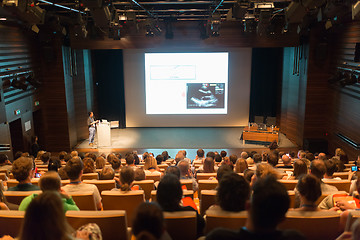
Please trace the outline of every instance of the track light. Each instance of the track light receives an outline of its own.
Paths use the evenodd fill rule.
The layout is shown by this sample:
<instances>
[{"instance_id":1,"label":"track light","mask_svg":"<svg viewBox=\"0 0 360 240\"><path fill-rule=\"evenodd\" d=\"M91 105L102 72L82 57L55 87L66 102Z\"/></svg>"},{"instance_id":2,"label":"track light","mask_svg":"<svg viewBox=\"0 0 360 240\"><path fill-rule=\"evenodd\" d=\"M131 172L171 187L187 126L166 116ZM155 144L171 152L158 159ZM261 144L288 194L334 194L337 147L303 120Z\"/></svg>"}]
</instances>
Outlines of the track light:
<instances>
[{"instance_id":1,"label":"track light","mask_svg":"<svg viewBox=\"0 0 360 240\"><path fill-rule=\"evenodd\" d=\"M211 36L216 37L218 37L220 34L221 15L219 13L215 13L212 15L210 28Z\"/></svg>"}]
</instances>

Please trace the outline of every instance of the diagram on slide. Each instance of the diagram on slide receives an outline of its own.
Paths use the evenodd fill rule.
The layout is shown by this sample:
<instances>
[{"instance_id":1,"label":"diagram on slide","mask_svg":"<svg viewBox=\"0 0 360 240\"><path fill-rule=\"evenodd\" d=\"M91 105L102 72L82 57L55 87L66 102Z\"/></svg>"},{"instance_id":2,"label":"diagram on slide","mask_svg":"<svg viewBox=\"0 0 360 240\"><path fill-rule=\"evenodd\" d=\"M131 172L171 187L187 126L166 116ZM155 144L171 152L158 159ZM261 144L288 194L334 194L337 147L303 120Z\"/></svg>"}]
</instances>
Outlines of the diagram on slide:
<instances>
[{"instance_id":1,"label":"diagram on slide","mask_svg":"<svg viewBox=\"0 0 360 240\"><path fill-rule=\"evenodd\" d=\"M225 83L187 83L187 109L202 108L207 108L205 109L214 108L224 108L224 93Z\"/></svg>"}]
</instances>

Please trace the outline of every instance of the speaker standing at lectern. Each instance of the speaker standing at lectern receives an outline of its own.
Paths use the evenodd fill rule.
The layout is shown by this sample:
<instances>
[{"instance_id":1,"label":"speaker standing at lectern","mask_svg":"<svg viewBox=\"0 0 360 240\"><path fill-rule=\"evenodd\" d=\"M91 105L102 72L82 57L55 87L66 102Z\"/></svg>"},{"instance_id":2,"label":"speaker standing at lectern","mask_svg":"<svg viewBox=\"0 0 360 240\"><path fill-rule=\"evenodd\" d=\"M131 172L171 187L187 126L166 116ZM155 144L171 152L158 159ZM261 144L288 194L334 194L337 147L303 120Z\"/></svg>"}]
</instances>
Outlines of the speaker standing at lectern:
<instances>
[{"instance_id":1,"label":"speaker standing at lectern","mask_svg":"<svg viewBox=\"0 0 360 240\"><path fill-rule=\"evenodd\" d=\"M93 112L89 112L89 117L87 121L88 126L89 130L89 145L92 146L94 141L96 128L96 123L97 123L99 122L94 120L96 119L94 117Z\"/></svg>"}]
</instances>

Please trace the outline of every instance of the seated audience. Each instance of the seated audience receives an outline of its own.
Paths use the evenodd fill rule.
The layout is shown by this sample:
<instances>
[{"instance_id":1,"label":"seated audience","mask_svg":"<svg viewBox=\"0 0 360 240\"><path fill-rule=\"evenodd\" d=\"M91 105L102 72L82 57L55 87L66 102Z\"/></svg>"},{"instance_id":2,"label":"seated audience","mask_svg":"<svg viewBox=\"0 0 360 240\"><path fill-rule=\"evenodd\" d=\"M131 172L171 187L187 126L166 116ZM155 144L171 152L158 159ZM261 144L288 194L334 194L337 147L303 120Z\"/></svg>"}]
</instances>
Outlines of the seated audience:
<instances>
[{"instance_id":1,"label":"seated audience","mask_svg":"<svg viewBox=\"0 0 360 240\"><path fill-rule=\"evenodd\" d=\"M98 157L97 157L95 161L96 169L103 169L105 167L106 163L106 161L104 157L100 156Z\"/></svg>"},{"instance_id":2,"label":"seated audience","mask_svg":"<svg viewBox=\"0 0 360 240\"><path fill-rule=\"evenodd\" d=\"M98 189L95 185L83 183L81 180L81 178L83 174L83 170L84 166L82 160L78 157L73 157L72 159L68 161L65 167L65 171L70 180L70 183L64 186L63 188L65 192L71 195L71 193L85 192L86 191L94 192L94 196L96 205L98 210L101 210L102 206L100 193L99 193Z\"/></svg>"},{"instance_id":3,"label":"seated audience","mask_svg":"<svg viewBox=\"0 0 360 240\"><path fill-rule=\"evenodd\" d=\"M233 165L235 165L237 160L238 160L237 155L233 154L229 156L229 159ZM245 159L244 159L245 161L247 160Z\"/></svg>"},{"instance_id":4,"label":"seated audience","mask_svg":"<svg viewBox=\"0 0 360 240\"><path fill-rule=\"evenodd\" d=\"M260 163L256 165L256 169L255 173L252 178L251 181L250 185L251 187L254 186L254 185L258 179L264 178L268 176L272 176L274 178L278 179L281 177L277 169L276 169L271 165L267 163Z\"/></svg>"},{"instance_id":5,"label":"seated audience","mask_svg":"<svg viewBox=\"0 0 360 240\"><path fill-rule=\"evenodd\" d=\"M261 154L257 153L253 155L253 159L255 164L260 163L262 162L262 158Z\"/></svg>"},{"instance_id":6,"label":"seated audience","mask_svg":"<svg viewBox=\"0 0 360 240\"><path fill-rule=\"evenodd\" d=\"M114 156L114 157L110 159L112 159L110 163L115 172L115 173L119 173L121 168L121 160L118 158Z\"/></svg>"},{"instance_id":7,"label":"seated audience","mask_svg":"<svg viewBox=\"0 0 360 240\"><path fill-rule=\"evenodd\" d=\"M326 167L324 161L320 160L313 160L310 165L309 173L313 174L316 177L320 180L321 184L321 189L323 194L328 193L336 192L339 190L334 186L332 186L328 184L323 183L322 180L326 171Z\"/></svg>"},{"instance_id":8,"label":"seated audience","mask_svg":"<svg viewBox=\"0 0 360 240\"><path fill-rule=\"evenodd\" d=\"M103 168L99 174L99 180L110 180L114 179L115 175L114 169L113 168L109 166L107 166L103 167Z\"/></svg>"},{"instance_id":9,"label":"seated audience","mask_svg":"<svg viewBox=\"0 0 360 240\"><path fill-rule=\"evenodd\" d=\"M9 172L8 173L11 171L12 167L12 165L8 158L9 157L5 154L1 153L0 156L0 169L3 170L1 169L5 169Z\"/></svg>"},{"instance_id":10,"label":"seated audience","mask_svg":"<svg viewBox=\"0 0 360 240\"><path fill-rule=\"evenodd\" d=\"M170 240L171 238L166 231L163 213L160 207L155 203L143 203L139 205L136 211L135 216L133 221L133 225L132 232L136 239L137 240L148 240L152 239L163 240Z\"/></svg>"},{"instance_id":11,"label":"seated audience","mask_svg":"<svg viewBox=\"0 0 360 240\"><path fill-rule=\"evenodd\" d=\"M182 152L180 152L176 154L175 159L175 165L177 166L179 162L185 158Z\"/></svg>"},{"instance_id":12,"label":"seated audience","mask_svg":"<svg viewBox=\"0 0 360 240\"><path fill-rule=\"evenodd\" d=\"M163 159L163 161L165 161L169 159L170 159L170 157L167 151L163 151L162 153Z\"/></svg>"},{"instance_id":13,"label":"seated audience","mask_svg":"<svg viewBox=\"0 0 360 240\"><path fill-rule=\"evenodd\" d=\"M170 166L166 169L165 174L165 175L169 174L173 174L174 175L179 179L180 179L180 174L181 176L180 169L176 166Z\"/></svg>"},{"instance_id":14,"label":"seated audience","mask_svg":"<svg viewBox=\"0 0 360 240\"><path fill-rule=\"evenodd\" d=\"M134 190L138 190L141 188L137 185L133 185L135 174L134 170L129 166L126 166L122 168L120 173L120 177L119 181L117 181L117 187L111 190L116 190L120 189L120 191L125 191L125 192Z\"/></svg>"},{"instance_id":15,"label":"seated audience","mask_svg":"<svg viewBox=\"0 0 360 240\"><path fill-rule=\"evenodd\" d=\"M156 157L156 161L158 165L161 164L164 160L164 159L163 155L157 155Z\"/></svg>"},{"instance_id":16,"label":"seated audience","mask_svg":"<svg viewBox=\"0 0 360 240\"><path fill-rule=\"evenodd\" d=\"M219 154L215 154L214 158L215 162L217 162L221 164L223 164L223 163L225 160L226 158L228 163L229 161L230 161L228 157L226 157L225 156L224 161ZM227 164L231 165L230 164L230 163Z\"/></svg>"},{"instance_id":17,"label":"seated audience","mask_svg":"<svg viewBox=\"0 0 360 240\"><path fill-rule=\"evenodd\" d=\"M339 180L343 180L339 177L335 177L334 179L333 175L335 171L336 173L337 169L337 166L335 162L333 160L329 159L330 160L325 160L324 162L326 167L326 171L324 175L324 179L329 180L327 181L332 180L337 181Z\"/></svg>"},{"instance_id":18,"label":"seated audience","mask_svg":"<svg viewBox=\"0 0 360 240\"><path fill-rule=\"evenodd\" d=\"M3 193L3 190L1 186L0 187L0 210L9 210L9 207L8 207L6 199Z\"/></svg>"},{"instance_id":19,"label":"seated audience","mask_svg":"<svg viewBox=\"0 0 360 240\"><path fill-rule=\"evenodd\" d=\"M41 189L37 186L32 184L31 180L34 176L35 171L34 170L34 163L32 159L30 158L25 157L21 157L19 158L13 162L12 168L12 172L15 178L19 183L17 186L8 188L8 191L34 191L39 190Z\"/></svg>"},{"instance_id":20,"label":"seated audience","mask_svg":"<svg viewBox=\"0 0 360 240\"><path fill-rule=\"evenodd\" d=\"M323 161L327 160L327 157L325 153L319 153L318 156L318 160L323 160Z\"/></svg>"},{"instance_id":21,"label":"seated audience","mask_svg":"<svg viewBox=\"0 0 360 240\"><path fill-rule=\"evenodd\" d=\"M199 168L198 173L213 173L217 172L215 170L215 163L214 159L210 157L206 157L203 163L203 166Z\"/></svg>"},{"instance_id":22,"label":"seated audience","mask_svg":"<svg viewBox=\"0 0 360 240\"><path fill-rule=\"evenodd\" d=\"M308 172L307 164L302 160L300 159L295 159L294 164L293 162L293 167L294 169L292 174L287 176L284 176L283 179L288 180L294 180L299 179L299 177L303 174L307 174Z\"/></svg>"},{"instance_id":23,"label":"seated audience","mask_svg":"<svg viewBox=\"0 0 360 240\"><path fill-rule=\"evenodd\" d=\"M306 239L299 233L292 230L277 230L277 225L285 219L285 215L289 207L290 201L286 188L274 178L271 175L258 180L253 187L253 193L247 208L248 216L245 226L237 231L220 228L215 229L209 233L206 237L207 240L235 240L252 239L295 240Z\"/></svg>"},{"instance_id":24,"label":"seated audience","mask_svg":"<svg viewBox=\"0 0 360 240\"><path fill-rule=\"evenodd\" d=\"M201 217L195 209L189 206L183 207L180 203L182 198L183 192L180 182L178 178L172 174L168 174L163 177L158 186L157 191L157 201L161 207L163 211L171 212L178 211L195 211L197 216L197 237L202 236L205 223L204 219ZM186 160L185 162L189 163Z\"/></svg>"},{"instance_id":25,"label":"seated audience","mask_svg":"<svg viewBox=\"0 0 360 240\"><path fill-rule=\"evenodd\" d=\"M182 160L178 163L178 167L180 171L180 179L190 179L192 180L193 190L194 192L198 190L198 184L191 171L189 162L186 160Z\"/></svg>"},{"instance_id":26,"label":"seated audience","mask_svg":"<svg viewBox=\"0 0 360 240\"><path fill-rule=\"evenodd\" d=\"M59 158L54 156L52 156L49 161L48 166L48 171L55 171L57 172L60 167L61 169L61 162Z\"/></svg>"},{"instance_id":27,"label":"seated audience","mask_svg":"<svg viewBox=\"0 0 360 240\"><path fill-rule=\"evenodd\" d=\"M223 150L222 150L219 155L220 155L223 160L227 155L227 152Z\"/></svg>"},{"instance_id":28,"label":"seated audience","mask_svg":"<svg viewBox=\"0 0 360 240\"><path fill-rule=\"evenodd\" d=\"M216 178L218 181L219 182L220 182L222 178L225 174L233 172L233 169L228 165L223 165L219 167L217 171L217 175Z\"/></svg>"},{"instance_id":29,"label":"seated audience","mask_svg":"<svg viewBox=\"0 0 360 240\"><path fill-rule=\"evenodd\" d=\"M298 181L296 188L298 190L300 198L300 208L295 209L297 210L302 211L318 211L319 209L316 203L316 202L321 195L321 191L320 180L313 175L309 174L304 174L306 175L301 175Z\"/></svg>"},{"instance_id":30,"label":"seated audience","mask_svg":"<svg viewBox=\"0 0 360 240\"><path fill-rule=\"evenodd\" d=\"M248 165L246 161L246 159L240 158L238 159L237 160L235 166L235 172L238 173L243 173L247 168L248 170Z\"/></svg>"},{"instance_id":31,"label":"seated audience","mask_svg":"<svg viewBox=\"0 0 360 240\"><path fill-rule=\"evenodd\" d=\"M211 151L207 153L206 156L207 157L212 157L215 161L215 163L216 161L217 163L217 158L216 160L215 157L217 154L214 154L216 153ZM219 158L218 160L221 160L220 161L218 161L218 162L222 162L221 161L222 160L220 155L220 159Z\"/></svg>"},{"instance_id":32,"label":"seated audience","mask_svg":"<svg viewBox=\"0 0 360 240\"><path fill-rule=\"evenodd\" d=\"M126 154L125 158L126 162L126 166L128 166L132 168L134 171L135 169L136 168L134 155L130 153L129 153L127 154ZM144 160L144 156L145 156L145 160L149 155L144 155L146 154L144 152L143 158Z\"/></svg>"},{"instance_id":33,"label":"seated audience","mask_svg":"<svg viewBox=\"0 0 360 240\"><path fill-rule=\"evenodd\" d=\"M197 154L195 158L192 163L194 164L195 163L203 163L203 162L205 159L205 153L203 149L198 149L197 152Z\"/></svg>"},{"instance_id":34,"label":"seated audience","mask_svg":"<svg viewBox=\"0 0 360 240\"><path fill-rule=\"evenodd\" d=\"M162 174L159 170L156 159L153 157L151 156L146 158L144 166L145 174L148 175L162 175Z\"/></svg>"},{"instance_id":35,"label":"seated audience","mask_svg":"<svg viewBox=\"0 0 360 240\"><path fill-rule=\"evenodd\" d=\"M140 164L140 160L138 156L137 151L134 151L132 152L134 157L134 161L135 165L139 165Z\"/></svg>"},{"instance_id":36,"label":"seated audience","mask_svg":"<svg viewBox=\"0 0 360 240\"><path fill-rule=\"evenodd\" d=\"M247 182L250 183L251 181L252 176L255 174L255 171L250 169L246 169L244 172L244 177Z\"/></svg>"},{"instance_id":37,"label":"seated audience","mask_svg":"<svg viewBox=\"0 0 360 240\"><path fill-rule=\"evenodd\" d=\"M77 151L75 150L70 153L70 154L72 158L74 157L78 157L79 155Z\"/></svg>"},{"instance_id":38,"label":"seated audience","mask_svg":"<svg viewBox=\"0 0 360 240\"><path fill-rule=\"evenodd\" d=\"M284 168L293 169L293 165L292 165L290 157L285 154L284 154L281 159L282 159L283 163L283 167L282 165L278 166L278 168Z\"/></svg>"},{"instance_id":39,"label":"seated audience","mask_svg":"<svg viewBox=\"0 0 360 240\"><path fill-rule=\"evenodd\" d=\"M66 164L65 157L67 154L67 152L63 151L62 150L59 154L59 159L61 163L62 164Z\"/></svg>"},{"instance_id":40,"label":"seated audience","mask_svg":"<svg viewBox=\"0 0 360 240\"><path fill-rule=\"evenodd\" d=\"M66 173L65 168L66 167L60 167L62 168L58 169L58 173L62 181L63 180L68 180L69 179Z\"/></svg>"},{"instance_id":41,"label":"seated audience","mask_svg":"<svg viewBox=\"0 0 360 240\"><path fill-rule=\"evenodd\" d=\"M278 163L278 155L273 153L270 153L268 156L267 161L271 166L275 167Z\"/></svg>"},{"instance_id":42,"label":"seated audience","mask_svg":"<svg viewBox=\"0 0 360 240\"><path fill-rule=\"evenodd\" d=\"M84 174L89 173L94 173L96 172L95 167L95 163L93 159L89 157L85 157L83 160L83 166L84 164L83 172Z\"/></svg>"},{"instance_id":43,"label":"seated audience","mask_svg":"<svg viewBox=\"0 0 360 240\"><path fill-rule=\"evenodd\" d=\"M94 153L86 153L85 156L85 158L90 158L95 162L97 157Z\"/></svg>"},{"instance_id":44,"label":"seated audience","mask_svg":"<svg viewBox=\"0 0 360 240\"><path fill-rule=\"evenodd\" d=\"M41 177L39 181L39 186L43 193L47 191L59 191L63 206L65 212L69 210L74 210L79 211L79 209L74 201L71 196L67 195L61 188L61 180L57 172L53 171L49 171L49 172L44 173ZM34 194L28 196L24 198L19 206L19 210L22 211L26 211L27 208L34 198L38 196L39 194L34 193Z\"/></svg>"},{"instance_id":45,"label":"seated audience","mask_svg":"<svg viewBox=\"0 0 360 240\"><path fill-rule=\"evenodd\" d=\"M250 189L249 184L244 177L232 172L231 172L224 175L221 180L217 189L216 200L217 204L222 210L231 212L235 212L244 211L246 202L249 198L250 194ZM215 209L218 207L213 205L209 209Z\"/></svg>"},{"instance_id":46,"label":"seated audience","mask_svg":"<svg viewBox=\"0 0 360 240\"><path fill-rule=\"evenodd\" d=\"M47 165L48 164L51 157L51 153L49 152L45 152L41 155L40 160L44 161L43 162L43 165Z\"/></svg>"},{"instance_id":47,"label":"seated audience","mask_svg":"<svg viewBox=\"0 0 360 240\"><path fill-rule=\"evenodd\" d=\"M134 172L135 173L134 180L137 181L141 181L146 179L146 175L144 169L142 168L136 168Z\"/></svg>"}]
</instances>

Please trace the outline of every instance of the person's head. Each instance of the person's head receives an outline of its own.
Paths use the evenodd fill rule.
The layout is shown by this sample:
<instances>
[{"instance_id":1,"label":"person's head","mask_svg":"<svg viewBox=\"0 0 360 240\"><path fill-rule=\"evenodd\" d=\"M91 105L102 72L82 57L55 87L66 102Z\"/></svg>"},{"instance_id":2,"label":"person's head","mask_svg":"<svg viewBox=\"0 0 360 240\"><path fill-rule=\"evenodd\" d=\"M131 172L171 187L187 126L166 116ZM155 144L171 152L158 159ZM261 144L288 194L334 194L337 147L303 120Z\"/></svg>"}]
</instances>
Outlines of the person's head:
<instances>
[{"instance_id":1,"label":"person's head","mask_svg":"<svg viewBox=\"0 0 360 240\"><path fill-rule=\"evenodd\" d=\"M62 150L59 154L59 157L60 161L65 161L65 157L67 154L67 152L63 151Z\"/></svg>"},{"instance_id":2,"label":"person's head","mask_svg":"<svg viewBox=\"0 0 360 240\"><path fill-rule=\"evenodd\" d=\"M289 207L290 201L287 191L283 184L279 182L272 176L267 176L260 179L253 185L253 193L250 202L249 215L255 231L265 229L275 229L278 224L284 219Z\"/></svg>"},{"instance_id":3,"label":"person's head","mask_svg":"<svg viewBox=\"0 0 360 240\"><path fill-rule=\"evenodd\" d=\"M261 154L257 153L256 152L253 156L254 163L256 164L257 163L261 163L262 159L262 158Z\"/></svg>"},{"instance_id":4,"label":"person's head","mask_svg":"<svg viewBox=\"0 0 360 240\"><path fill-rule=\"evenodd\" d=\"M186 150L181 150L180 153L181 151L186 159L187 152L186 151Z\"/></svg>"},{"instance_id":5,"label":"person's head","mask_svg":"<svg viewBox=\"0 0 360 240\"><path fill-rule=\"evenodd\" d=\"M267 163L260 163L256 165L256 169L255 173L256 179L257 180L261 178L264 178L268 176L271 176L276 179L280 177L279 174L279 173L274 167Z\"/></svg>"},{"instance_id":6,"label":"person's head","mask_svg":"<svg viewBox=\"0 0 360 240\"><path fill-rule=\"evenodd\" d=\"M250 169L246 169L244 172L244 176L245 180L249 183L251 182L251 179L255 173L255 171Z\"/></svg>"},{"instance_id":7,"label":"person's head","mask_svg":"<svg viewBox=\"0 0 360 240\"><path fill-rule=\"evenodd\" d=\"M303 174L305 175L301 175L299 179L296 187L302 197L306 199L309 203L311 203L315 204L315 203L321 195L322 194L321 189L320 180L316 177L314 175L308 174Z\"/></svg>"},{"instance_id":8,"label":"person's head","mask_svg":"<svg viewBox=\"0 0 360 240\"><path fill-rule=\"evenodd\" d=\"M313 160L310 165L310 173L317 177L317 178L321 180L323 177L326 171L326 167L324 161L320 160Z\"/></svg>"},{"instance_id":9,"label":"person's head","mask_svg":"<svg viewBox=\"0 0 360 240\"><path fill-rule=\"evenodd\" d=\"M145 237L148 233L155 239L160 239L165 229L163 213L160 207L155 203L149 203L145 202L145 203L140 204L136 211L132 227L133 225L132 231L134 236L138 239L150 239Z\"/></svg>"},{"instance_id":10,"label":"person's head","mask_svg":"<svg viewBox=\"0 0 360 240\"><path fill-rule=\"evenodd\" d=\"M5 164L8 160L8 156L5 154L1 153L0 156L0 165L1 165Z\"/></svg>"},{"instance_id":11,"label":"person's head","mask_svg":"<svg viewBox=\"0 0 360 240\"><path fill-rule=\"evenodd\" d=\"M335 171L336 173L337 169L337 166L335 162L333 160L329 159L330 160L326 160L324 161L326 169L326 174L328 177L332 177Z\"/></svg>"},{"instance_id":12,"label":"person's head","mask_svg":"<svg viewBox=\"0 0 360 240\"><path fill-rule=\"evenodd\" d=\"M204 173L214 173L215 171L214 166L215 162L214 164L214 159L213 159L210 157L206 157L204 161L203 166Z\"/></svg>"},{"instance_id":13,"label":"person's head","mask_svg":"<svg viewBox=\"0 0 360 240\"><path fill-rule=\"evenodd\" d=\"M248 167L248 165L245 159L241 158L240 158L236 161L235 168L235 172L238 173L243 173L245 169L246 170Z\"/></svg>"},{"instance_id":14,"label":"person's head","mask_svg":"<svg viewBox=\"0 0 360 240\"><path fill-rule=\"evenodd\" d=\"M86 153L85 156L85 158L90 158L95 162L97 157L94 153Z\"/></svg>"},{"instance_id":15,"label":"person's head","mask_svg":"<svg viewBox=\"0 0 360 240\"><path fill-rule=\"evenodd\" d=\"M68 180L69 178L67 175L66 170L65 172L65 167L62 167L58 169L58 175L60 176L61 180Z\"/></svg>"},{"instance_id":16,"label":"person's head","mask_svg":"<svg viewBox=\"0 0 360 240\"><path fill-rule=\"evenodd\" d=\"M190 166L188 162L189 161L183 160L182 160L177 164L179 165L177 165L180 171L180 175L182 176L186 176L189 172Z\"/></svg>"},{"instance_id":17,"label":"person's head","mask_svg":"<svg viewBox=\"0 0 360 240\"><path fill-rule=\"evenodd\" d=\"M167 174L171 174L175 175L179 180L180 178L180 169L176 166L169 166L165 171L166 176Z\"/></svg>"},{"instance_id":18,"label":"person's head","mask_svg":"<svg viewBox=\"0 0 360 240\"><path fill-rule=\"evenodd\" d=\"M339 148L338 147L335 151L335 156L339 156L338 157L343 154L345 154L345 151L343 149Z\"/></svg>"},{"instance_id":19,"label":"person's head","mask_svg":"<svg viewBox=\"0 0 360 240\"><path fill-rule=\"evenodd\" d=\"M157 201L160 205L164 211L168 211L178 207L182 197L183 193L181 186L180 181L177 177L172 174L166 174L161 180L158 186L157 193Z\"/></svg>"},{"instance_id":20,"label":"person's head","mask_svg":"<svg viewBox=\"0 0 360 240\"><path fill-rule=\"evenodd\" d=\"M96 169L103 169L106 163L106 161L104 157L100 156L98 157L97 157L95 162L96 166Z\"/></svg>"},{"instance_id":21,"label":"person's head","mask_svg":"<svg viewBox=\"0 0 360 240\"><path fill-rule=\"evenodd\" d=\"M300 159L295 159L294 163L293 164L294 169L293 173L295 178L297 179L303 174L307 174L308 172L307 164L302 160Z\"/></svg>"},{"instance_id":22,"label":"person's head","mask_svg":"<svg viewBox=\"0 0 360 240\"><path fill-rule=\"evenodd\" d=\"M199 158L203 158L205 154L204 150L202 149L198 149L197 151L197 155Z\"/></svg>"},{"instance_id":23,"label":"person's head","mask_svg":"<svg viewBox=\"0 0 360 240\"><path fill-rule=\"evenodd\" d=\"M122 168L120 174L120 182L121 184L120 189L123 191L130 191L131 189L132 183L134 180L135 175L134 171L131 167L127 166L126 166Z\"/></svg>"},{"instance_id":24,"label":"person's head","mask_svg":"<svg viewBox=\"0 0 360 240\"><path fill-rule=\"evenodd\" d=\"M84 165L82 160L78 157L74 157L68 161L64 169L66 173L70 180L76 180L81 177L81 175L83 172Z\"/></svg>"},{"instance_id":25,"label":"person's head","mask_svg":"<svg viewBox=\"0 0 360 240\"><path fill-rule=\"evenodd\" d=\"M16 180L21 183L22 182L31 180L32 176L33 178L34 170L34 163L32 159L30 158L24 157L20 157L13 162L12 167L12 172Z\"/></svg>"},{"instance_id":26,"label":"person's head","mask_svg":"<svg viewBox=\"0 0 360 240\"><path fill-rule=\"evenodd\" d=\"M278 145L276 140L275 140L272 142L271 143L269 146L269 149L272 150L274 150L278 148Z\"/></svg>"},{"instance_id":27,"label":"person's head","mask_svg":"<svg viewBox=\"0 0 360 240\"><path fill-rule=\"evenodd\" d=\"M44 164L48 164L49 161L51 157L51 153L49 152L44 152L46 153L42 154L40 160L41 158L41 162L42 160Z\"/></svg>"},{"instance_id":28,"label":"person's head","mask_svg":"<svg viewBox=\"0 0 360 240\"><path fill-rule=\"evenodd\" d=\"M61 181L60 177L57 172L53 171L48 171L41 176L39 180L39 186L40 188L43 192L48 191L59 191L61 187Z\"/></svg>"},{"instance_id":29,"label":"person's head","mask_svg":"<svg viewBox=\"0 0 360 240\"><path fill-rule=\"evenodd\" d=\"M278 164L278 156L275 154L269 154L267 161L268 163L274 167Z\"/></svg>"},{"instance_id":30,"label":"person's head","mask_svg":"<svg viewBox=\"0 0 360 240\"><path fill-rule=\"evenodd\" d=\"M156 159L157 164L161 164L164 160L164 159L163 155L158 155L157 154Z\"/></svg>"},{"instance_id":31,"label":"person's head","mask_svg":"<svg viewBox=\"0 0 360 240\"><path fill-rule=\"evenodd\" d=\"M59 158L54 156L52 156L49 161L48 167L48 171L56 171L56 173L61 166L61 162Z\"/></svg>"},{"instance_id":32,"label":"person's head","mask_svg":"<svg viewBox=\"0 0 360 240\"><path fill-rule=\"evenodd\" d=\"M115 175L115 172L113 168L109 166L107 166L103 167L103 168L99 174L99 180L110 180L114 179Z\"/></svg>"},{"instance_id":33,"label":"person's head","mask_svg":"<svg viewBox=\"0 0 360 240\"><path fill-rule=\"evenodd\" d=\"M309 160L309 161L313 161L315 158L314 154L310 152L308 152L305 154L305 158Z\"/></svg>"},{"instance_id":34,"label":"person's head","mask_svg":"<svg viewBox=\"0 0 360 240\"><path fill-rule=\"evenodd\" d=\"M135 165L138 165L140 162L140 160L138 156L136 150L134 153L133 151L134 161Z\"/></svg>"},{"instance_id":35,"label":"person's head","mask_svg":"<svg viewBox=\"0 0 360 240\"><path fill-rule=\"evenodd\" d=\"M71 157L78 157L79 155L77 151L75 150L70 153Z\"/></svg>"},{"instance_id":36,"label":"person's head","mask_svg":"<svg viewBox=\"0 0 360 240\"><path fill-rule=\"evenodd\" d=\"M219 184L216 196L217 201L221 208L226 211L236 212L245 210L245 204L249 197L250 193L250 189L249 184L244 177L232 172L231 172L224 175L219 183Z\"/></svg>"},{"instance_id":37,"label":"person's head","mask_svg":"<svg viewBox=\"0 0 360 240\"><path fill-rule=\"evenodd\" d=\"M298 154L299 159L306 158L306 152L304 151L300 151Z\"/></svg>"},{"instance_id":38,"label":"person's head","mask_svg":"<svg viewBox=\"0 0 360 240\"><path fill-rule=\"evenodd\" d=\"M318 155L318 159L321 160L325 161L326 159L327 161L327 157L325 153L319 153Z\"/></svg>"},{"instance_id":39,"label":"person's head","mask_svg":"<svg viewBox=\"0 0 360 240\"><path fill-rule=\"evenodd\" d=\"M349 161L348 157L346 153L342 154L340 154L339 158L342 163L344 164L348 164L349 162Z\"/></svg>"},{"instance_id":40,"label":"person's head","mask_svg":"<svg viewBox=\"0 0 360 240\"><path fill-rule=\"evenodd\" d=\"M218 163L222 161L223 160L221 156L218 154L216 154L214 158L215 162L219 162ZM223 158L226 159L226 158L229 159L227 157Z\"/></svg>"},{"instance_id":41,"label":"person's head","mask_svg":"<svg viewBox=\"0 0 360 240\"><path fill-rule=\"evenodd\" d=\"M206 157L212 157L214 160L216 155L214 152L210 151L211 152L207 152Z\"/></svg>"},{"instance_id":42,"label":"person's head","mask_svg":"<svg viewBox=\"0 0 360 240\"><path fill-rule=\"evenodd\" d=\"M55 239L53 240L69 240L74 238L71 236L72 230L65 218L64 210L63 205L59 192L55 191L46 191L34 198L30 203L26 211L19 237L17 238L20 240Z\"/></svg>"},{"instance_id":43,"label":"person's head","mask_svg":"<svg viewBox=\"0 0 360 240\"><path fill-rule=\"evenodd\" d=\"M180 161L184 160L185 157L184 157L183 153L179 152L181 153L177 153L175 157L176 166Z\"/></svg>"},{"instance_id":44,"label":"person's head","mask_svg":"<svg viewBox=\"0 0 360 240\"><path fill-rule=\"evenodd\" d=\"M115 154L113 153L109 153L111 154L108 154L106 158L107 162L111 164L111 162L112 162L114 158L116 158Z\"/></svg>"},{"instance_id":45,"label":"person's head","mask_svg":"<svg viewBox=\"0 0 360 240\"><path fill-rule=\"evenodd\" d=\"M283 165L284 163L285 167L287 165L291 165L291 161L290 157L285 154L282 156Z\"/></svg>"},{"instance_id":46,"label":"person's head","mask_svg":"<svg viewBox=\"0 0 360 240\"><path fill-rule=\"evenodd\" d=\"M165 161L169 159L169 155L167 151L163 151L161 155L163 156L163 161Z\"/></svg>"},{"instance_id":47,"label":"person's head","mask_svg":"<svg viewBox=\"0 0 360 240\"><path fill-rule=\"evenodd\" d=\"M95 173L95 163L93 159L88 157L85 157L83 161L84 166L83 171L83 173Z\"/></svg>"},{"instance_id":48,"label":"person's head","mask_svg":"<svg viewBox=\"0 0 360 240\"><path fill-rule=\"evenodd\" d=\"M233 163L231 164L236 164L237 159L238 159L236 155L234 154L233 154L229 156L229 160Z\"/></svg>"},{"instance_id":49,"label":"person's head","mask_svg":"<svg viewBox=\"0 0 360 240\"><path fill-rule=\"evenodd\" d=\"M226 151L222 150L220 153L220 155L222 158L226 157L227 153Z\"/></svg>"},{"instance_id":50,"label":"person's head","mask_svg":"<svg viewBox=\"0 0 360 240\"><path fill-rule=\"evenodd\" d=\"M157 162L155 158L151 156L149 158L148 156L145 160L144 169L146 170L153 169L157 169Z\"/></svg>"},{"instance_id":51,"label":"person's head","mask_svg":"<svg viewBox=\"0 0 360 240\"><path fill-rule=\"evenodd\" d=\"M21 157L23 153L24 152L18 151L17 151L14 156L14 158L15 160Z\"/></svg>"},{"instance_id":52,"label":"person's head","mask_svg":"<svg viewBox=\"0 0 360 240\"><path fill-rule=\"evenodd\" d=\"M231 166L227 165L222 165L218 168L217 172L217 176L216 177L218 181L219 182L220 182L222 178L226 173L233 172L233 168L232 170Z\"/></svg>"},{"instance_id":53,"label":"person's head","mask_svg":"<svg viewBox=\"0 0 360 240\"><path fill-rule=\"evenodd\" d=\"M126 163L129 167L130 166L135 164L135 159L133 154L128 154L127 156L126 154L125 161L126 159Z\"/></svg>"},{"instance_id":54,"label":"person's head","mask_svg":"<svg viewBox=\"0 0 360 240\"><path fill-rule=\"evenodd\" d=\"M134 179L136 181L141 181L146 179L146 175L144 169L142 168L136 168L134 171L135 174Z\"/></svg>"},{"instance_id":55,"label":"person's head","mask_svg":"<svg viewBox=\"0 0 360 240\"><path fill-rule=\"evenodd\" d=\"M67 162L72 158L71 154L66 154L64 158L64 161Z\"/></svg>"},{"instance_id":56,"label":"person's head","mask_svg":"<svg viewBox=\"0 0 360 240\"><path fill-rule=\"evenodd\" d=\"M121 165L121 160L116 157L114 157L110 163L111 164L113 169L116 171L120 169Z\"/></svg>"},{"instance_id":57,"label":"person's head","mask_svg":"<svg viewBox=\"0 0 360 240\"><path fill-rule=\"evenodd\" d=\"M246 153L245 151L241 153L240 157L243 159L247 159L249 157L247 151Z\"/></svg>"},{"instance_id":58,"label":"person's head","mask_svg":"<svg viewBox=\"0 0 360 240\"><path fill-rule=\"evenodd\" d=\"M89 112L88 114L90 118L91 117L92 119L93 115L93 112Z\"/></svg>"}]
</instances>

